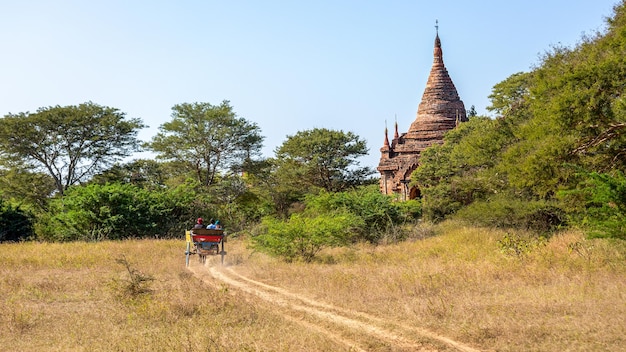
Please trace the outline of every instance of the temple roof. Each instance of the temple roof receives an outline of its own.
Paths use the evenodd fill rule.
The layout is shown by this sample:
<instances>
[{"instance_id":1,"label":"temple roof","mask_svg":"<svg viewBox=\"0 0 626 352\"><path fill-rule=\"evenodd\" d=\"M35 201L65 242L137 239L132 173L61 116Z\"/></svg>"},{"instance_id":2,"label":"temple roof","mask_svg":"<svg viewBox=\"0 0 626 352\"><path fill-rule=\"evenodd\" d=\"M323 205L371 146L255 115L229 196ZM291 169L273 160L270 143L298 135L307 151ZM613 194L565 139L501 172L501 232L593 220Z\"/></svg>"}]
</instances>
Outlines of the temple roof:
<instances>
[{"instance_id":1,"label":"temple roof","mask_svg":"<svg viewBox=\"0 0 626 352\"><path fill-rule=\"evenodd\" d=\"M418 166L421 152L433 145L443 143L443 137L446 132L454 128L461 122L467 121L466 110L444 65L441 43L438 33L438 25L436 25L437 31L434 46L434 56L433 63L422 98L417 110L417 116L406 133L399 133L396 121L393 137L390 144L387 127L385 123L385 138L381 153L380 161L377 169L381 174L380 189L383 194L402 194L403 199L416 198L417 194L410 190L407 181L410 180L411 174Z\"/></svg>"},{"instance_id":2,"label":"temple roof","mask_svg":"<svg viewBox=\"0 0 626 352\"><path fill-rule=\"evenodd\" d=\"M421 101L418 107L416 120L411 124L406 136L407 139L428 139L436 138L441 139L446 131L455 127L460 122L467 121L466 112L463 102L460 99L454 84L451 79L444 64L440 39L437 32L434 45L434 56L433 63Z\"/></svg>"}]
</instances>

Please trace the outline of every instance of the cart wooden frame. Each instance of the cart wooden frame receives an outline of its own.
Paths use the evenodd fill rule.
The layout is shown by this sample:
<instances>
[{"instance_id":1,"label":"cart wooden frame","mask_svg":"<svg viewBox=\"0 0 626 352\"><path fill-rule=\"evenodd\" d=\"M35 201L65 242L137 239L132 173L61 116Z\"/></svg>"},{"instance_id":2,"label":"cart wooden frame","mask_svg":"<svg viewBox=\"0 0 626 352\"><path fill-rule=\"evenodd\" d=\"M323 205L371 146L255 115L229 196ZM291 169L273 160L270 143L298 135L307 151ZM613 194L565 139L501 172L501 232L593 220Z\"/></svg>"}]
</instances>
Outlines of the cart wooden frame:
<instances>
[{"instance_id":1,"label":"cart wooden frame","mask_svg":"<svg viewBox=\"0 0 626 352\"><path fill-rule=\"evenodd\" d=\"M200 263L205 264L207 255L221 255L221 263L224 264L224 257L226 253L224 248L224 244L226 236L223 229L193 229L185 232L186 234L186 266L189 266L190 256L196 254L198 255Z\"/></svg>"}]
</instances>

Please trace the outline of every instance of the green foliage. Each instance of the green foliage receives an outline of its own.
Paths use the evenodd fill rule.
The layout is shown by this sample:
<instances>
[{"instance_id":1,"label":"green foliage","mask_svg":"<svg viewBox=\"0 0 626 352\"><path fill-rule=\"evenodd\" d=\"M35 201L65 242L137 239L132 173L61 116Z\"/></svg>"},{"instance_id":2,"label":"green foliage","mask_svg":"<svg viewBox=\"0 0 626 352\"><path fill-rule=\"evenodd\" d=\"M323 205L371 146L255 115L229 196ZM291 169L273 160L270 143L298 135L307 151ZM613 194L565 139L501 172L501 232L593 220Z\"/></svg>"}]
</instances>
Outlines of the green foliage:
<instances>
[{"instance_id":1,"label":"green foliage","mask_svg":"<svg viewBox=\"0 0 626 352\"><path fill-rule=\"evenodd\" d=\"M530 94L529 90L529 86L531 78L531 74L522 72L513 74L503 81L495 85L492 90L492 93L489 97L491 101L491 105L486 109L496 113L500 116L510 117L517 114L519 112L526 110Z\"/></svg>"},{"instance_id":2,"label":"green foliage","mask_svg":"<svg viewBox=\"0 0 626 352\"><path fill-rule=\"evenodd\" d=\"M540 66L533 71L528 84L529 96L525 105L527 120L517 123L516 131L519 141L505 152L502 168L509 171L511 186L525 189L537 197L550 200L559 190L575 188L578 181L574 174L576 170L567 165L576 165L588 171L606 172L612 170L622 170L626 168L626 159L623 152L626 145L626 112L623 93L626 82L626 61L624 53L626 48L626 26L621 18L625 15L623 9L625 5L622 3L616 7L615 17L609 20L610 25L608 33L583 38L582 42L575 48L556 47L544 56Z\"/></svg>"},{"instance_id":3,"label":"green foliage","mask_svg":"<svg viewBox=\"0 0 626 352\"><path fill-rule=\"evenodd\" d=\"M269 217L263 219L262 224L265 233L252 237L253 242L256 249L278 256L287 261L302 260L310 263L323 248L339 246L348 243L354 230L363 227L362 220L355 215L345 212L339 212L332 214L323 214L313 217L309 217L303 214L293 214L288 220L284 221Z\"/></svg>"},{"instance_id":4,"label":"green foliage","mask_svg":"<svg viewBox=\"0 0 626 352\"><path fill-rule=\"evenodd\" d=\"M283 181L294 184L295 189L306 189L313 191L320 188L329 191L341 191L351 187L364 184L367 177L374 172L368 167L358 167L359 163L356 159L368 153L366 143L357 136L351 132L338 131L321 128L316 128L311 130L301 131L292 136L288 136L286 141L276 151L277 176Z\"/></svg>"},{"instance_id":5,"label":"green foliage","mask_svg":"<svg viewBox=\"0 0 626 352\"><path fill-rule=\"evenodd\" d=\"M116 184L78 186L72 187L67 190L65 197L52 200L50 218L44 221L40 233L41 238L48 240L68 241L73 240L94 240L154 237L156 235L167 237L179 236L194 215L191 209L195 208L195 194L186 189L179 188L168 191L151 191L131 185L115 183Z\"/></svg>"},{"instance_id":6,"label":"green foliage","mask_svg":"<svg viewBox=\"0 0 626 352\"><path fill-rule=\"evenodd\" d=\"M92 178L91 182L103 185L109 183L128 183L142 188L153 189L159 189L164 187L168 184L168 180L180 176L171 169L171 165L167 163L161 163L157 161L148 159L137 159L135 160L121 164L116 164L101 173L96 175Z\"/></svg>"},{"instance_id":7,"label":"green foliage","mask_svg":"<svg viewBox=\"0 0 626 352\"><path fill-rule=\"evenodd\" d=\"M228 101L224 101L219 105L212 105L208 103L186 103L175 105L172 109L172 121L163 124L159 127L160 131L146 146L157 153L157 159L180 162L185 171L189 171L199 183L205 186L213 185L219 172L227 170L236 171L242 171L243 164L259 155L263 139L258 126L254 123L238 117L233 110Z\"/></svg>"},{"instance_id":8,"label":"green foliage","mask_svg":"<svg viewBox=\"0 0 626 352\"><path fill-rule=\"evenodd\" d=\"M515 74L494 86L489 109L498 115L495 120L475 117L446 134L444 144L430 148L421 154L420 165L412 176L412 184L420 189L423 199L423 212L426 219L440 221L454 214L478 224L501 227L519 227L541 232L549 232L564 225L567 214L572 225L582 225L590 229L594 235L617 237L624 233L623 216L616 172L626 170L626 100L623 95L626 79L626 2L622 2L615 7L607 32L586 37L574 48L555 47L543 57L541 63L532 72ZM610 179L599 177L600 173L610 175ZM569 197L556 197L557 194L569 194ZM581 200L577 206L573 199Z\"/></svg>"},{"instance_id":9,"label":"green foliage","mask_svg":"<svg viewBox=\"0 0 626 352\"><path fill-rule=\"evenodd\" d=\"M626 178L623 172L615 171L609 174L599 173L587 173L577 189L559 192L559 197L572 208L571 216L577 220L582 226L588 228L592 237L602 237L626 239Z\"/></svg>"},{"instance_id":10,"label":"green foliage","mask_svg":"<svg viewBox=\"0 0 626 352\"><path fill-rule=\"evenodd\" d=\"M0 138L1 162L8 168L18 167L27 171L46 173L53 178L56 190L61 194L70 186L87 180L93 175L115 163L138 149L137 132L144 126L139 119L126 119L125 115L115 108L105 107L89 102L74 106L39 108L36 113L9 114L0 120Z\"/></svg>"},{"instance_id":11,"label":"green foliage","mask_svg":"<svg viewBox=\"0 0 626 352\"><path fill-rule=\"evenodd\" d=\"M455 218L461 219L468 223L477 226L523 230L529 230L537 233L548 234L562 227L566 224L565 215L563 211L553 203L542 201L530 201L514 197L508 194L500 194L491 197L487 200L474 202L460 210L455 214Z\"/></svg>"},{"instance_id":12,"label":"green foliage","mask_svg":"<svg viewBox=\"0 0 626 352\"><path fill-rule=\"evenodd\" d=\"M56 188L54 179L48 174L40 172L31 172L26 169L17 167L4 170L0 170L0 191L4 198L16 204L20 204L23 209L27 209L35 213L47 210L49 198L53 193Z\"/></svg>"},{"instance_id":13,"label":"green foliage","mask_svg":"<svg viewBox=\"0 0 626 352\"><path fill-rule=\"evenodd\" d=\"M25 240L31 238L34 234L33 229L32 216L18 207L14 207L3 199L0 197L0 242Z\"/></svg>"},{"instance_id":14,"label":"green foliage","mask_svg":"<svg viewBox=\"0 0 626 352\"><path fill-rule=\"evenodd\" d=\"M307 195L305 199L306 212L314 214L332 214L336 212L348 212L362 219L364 228L355 233L354 239L375 243L379 241L397 224L403 221L414 221L421 213L421 207L419 201L401 202L394 202L393 197L381 194L376 184L372 186L362 187L349 191L332 193L328 192L321 192L316 195Z\"/></svg>"},{"instance_id":15,"label":"green foliage","mask_svg":"<svg viewBox=\"0 0 626 352\"><path fill-rule=\"evenodd\" d=\"M420 157L420 165L413 173L411 177L411 183L419 188L423 197L423 212L426 219L436 222L440 221L462 208L477 200L483 199L488 195L506 187L506 174L494 172L492 168L497 163L499 151L507 145L511 139L505 122L501 120L493 120L483 117L474 117L445 135L443 145L435 145L425 150Z\"/></svg>"},{"instance_id":16,"label":"green foliage","mask_svg":"<svg viewBox=\"0 0 626 352\"><path fill-rule=\"evenodd\" d=\"M261 218L273 213L271 202L260 194L258 190L251 187L246 183L246 178L234 175L221 178L219 182L212 186L206 191L211 195L212 201L212 206L215 210L215 217L219 218L222 224L228 227L229 232L237 232L260 221Z\"/></svg>"}]
</instances>

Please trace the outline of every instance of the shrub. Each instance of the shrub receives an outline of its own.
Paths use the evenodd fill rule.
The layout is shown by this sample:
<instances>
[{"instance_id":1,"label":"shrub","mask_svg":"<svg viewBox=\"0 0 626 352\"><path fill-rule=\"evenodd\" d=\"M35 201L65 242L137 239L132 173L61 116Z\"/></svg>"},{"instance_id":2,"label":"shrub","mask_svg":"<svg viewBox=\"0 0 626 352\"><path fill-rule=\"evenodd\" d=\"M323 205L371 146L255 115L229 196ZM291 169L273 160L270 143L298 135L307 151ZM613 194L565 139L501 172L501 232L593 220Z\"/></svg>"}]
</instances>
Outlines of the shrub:
<instances>
[{"instance_id":1,"label":"shrub","mask_svg":"<svg viewBox=\"0 0 626 352\"><path fill-rule=\"evenodd\" d=\"M513 234L507 233L503 238L498 241L501 251L505 254L520 257L527 255L535 249L541 246L544 246L548 243L545 237L522 236L518 234Z\"/></svg>"},{"instance_id":2,"label":"shrub","mask_svg":"<svg viewBox=\"0 0 626 352\"><path fill-rule=\"evenodd\" d=\"M153 276L143 273L132 266L124 256L122 256L115 261L125 267L128 277L129 278L118 280L114 279L111 285L117 296L120 298L133 300L145 295L151 294L153 291L150 286L154 278Z\"/></svg>"},{"instance_id":3,"label":"shrub","mask_svg":"<svg viewBox=\"0 0 626 352\"><path fill-rule=\"evenodd\" d=\"M324 214L313 217L309 217L304 214L292 214L288 220L284 221L269 217L262 219L262 234L252 237L253 245L256 249L282 258L288 262L300 259L306 262L311 262L323 248L344 245L350 241L355 228L363 227L362 219L348 212L342 213Z\"/></svg>"},{"instance_id":4,"label":"shrub","mask_svg":"<svg viewBox=\"0 0 626 352\"><path fill-rule=\"evenodd\" d=\"M566 224L564 212L556 206L550 203L543 201L529 201L507 197L508 196L504 195L495 197L489 200L475 202L457 212L455 217L476 226L483 226L497 228L510 228L522 230L527 230L539 233L549 233L554 231Z\"/></svg>"},{"instance_id":5,"label":"shrub","mask_svg":"<svg viewBox=\"0 0 626 352\"><path fill-rule=\"evenodd\" d=\"M33 224L31 215L17 207L15 207L7 203L0 197L0 242L25 240L33 236Z\"/></svg>"},{"instance_id":6,"label":"shrub","mask_svg":"<svg viewBox=\"0 0 626 352\"><path fill-rule=\"evenodd\" d=\"M306 212L310 214L321 214L339 212L348 212L362 219L364 225L363 229L354 235L354 240L363 240L372 243L376 243L385 236L388 231L393 231L394 225L406 220L414 220L417 214L421 214L421 207L419 201L414 201L405 204L393 201L393 197L381 194L377 185L366 186L349 191L332 193L324 192L314 195L308 195L305 200Z\"/></svg>"},{"instance_id":7,"label":"shrub","mask_svg":"<svg viewBox=\"0 0 626 352\"><path fill-rule=\"evenodd\" d=\"M42 227L41 234L42 239L63 241L80 240L97 240L153 237L156 233L166 237L181 235L187 222L194 217L192 213L195 203L195 194L187 188L157 191L152 191L128 184L113 183L104 185L94 184L83 186L75 186L68 189L63 198L54 199L51 203L51 214Z\"/></svg>"}]
</instances>

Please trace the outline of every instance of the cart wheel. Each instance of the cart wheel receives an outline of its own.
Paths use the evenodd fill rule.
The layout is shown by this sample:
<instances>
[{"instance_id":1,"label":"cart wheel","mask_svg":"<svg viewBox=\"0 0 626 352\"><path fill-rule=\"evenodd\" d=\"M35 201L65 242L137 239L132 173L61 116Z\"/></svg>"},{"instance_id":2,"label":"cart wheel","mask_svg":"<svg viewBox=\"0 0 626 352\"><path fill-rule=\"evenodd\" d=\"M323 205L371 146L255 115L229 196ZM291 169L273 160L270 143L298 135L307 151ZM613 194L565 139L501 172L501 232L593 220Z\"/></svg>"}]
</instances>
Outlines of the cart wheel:
<instances>
[{"instance_id":1,"label":"cart wheel","mask_svg":"<svg viewBox=\"0 0 626 352\"><path fill-rule=\"evenodd\" d=\"M221 252L220 250L221 258L221 263L223 266L224 262L224 257L226 253L224 249L224 243L222 240L221 247Z\"/></svg>"},{"instance_id":2,"label":"cart wheel","mask_svg":"<svg viewBox=\"0 0 626 352\"><path fill-rule=\"evenodd\" d=\"M186 249L186 264L187 268L189 266L190 254L190 244L191 243L187 242Z\"/></svg>"}]
</instances>

